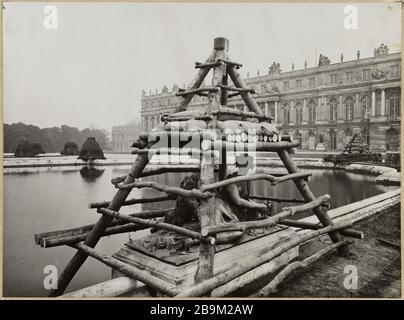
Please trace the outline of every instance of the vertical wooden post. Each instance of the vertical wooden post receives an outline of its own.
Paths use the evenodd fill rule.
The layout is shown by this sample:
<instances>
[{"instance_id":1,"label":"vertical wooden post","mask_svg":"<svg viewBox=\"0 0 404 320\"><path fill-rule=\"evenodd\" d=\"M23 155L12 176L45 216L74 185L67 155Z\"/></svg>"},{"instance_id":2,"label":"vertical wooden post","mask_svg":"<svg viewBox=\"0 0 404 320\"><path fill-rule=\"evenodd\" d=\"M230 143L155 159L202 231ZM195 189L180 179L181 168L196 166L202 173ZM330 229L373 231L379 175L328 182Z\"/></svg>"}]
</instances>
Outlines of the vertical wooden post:
<instances>
[{"instance_id":1,"label":"vertical wooden post","mask_svg":"<svg viewBox=\"0 0 404 320\"><path fill-rule=\"evenodd\" d=\"M223 106L227 106L228 100L228 91L222 88L221 91L221 99L220 104ZM229 85L228 84L228 78L227 65L225 68L225 74L223 75L222 84L225 86Z\"/></svg>"},{"instance_id":2,"label":"vertical wooden post","mask_svg":"<svg viewBox=\"0 0 404 320\"><path fill-rule=\"evenodd\" d=\"M316 198L303 178L297 178L299 179L294 179L294 183L301 194L306 201L312 201ZM298 172L298 168L297 167L292 160L287 150L283 149L277 152L280 158L284 164L287 170L290 174ZM333 223L329 216L328 217L327 211L320 207L316 207L318 208L313 209L314 212L323 226L333 225ZM328 233L334 244L343 240L341 234L336 231ZM347 246L342 246L338 249L341 254L347 254Z\"/></svg>"},{"instance_id":3,"label":"vertical wooden post","mask_svg":"<svg viewBox=\"0 0 404 320\"><path fill-rule=\"evenodd\" d=\"M213 276L214 256L214 247L211 243L201 242L198 265L194 279L195 283L199 283ZM201 229L206 226L212 225L216 222L214 220L215 200L214 196L207 199L203 199L200 201L199 214ZM214 182L214 169L213 158L209 150L203 153L201 161L201 185L212 183Z\"/></svg>"},{"instance_id":4,"label":"vertical wooden post","mask_svg":"<svg viewBox=\"0 0 404 320\"><path fill-rule=\"evenodd\" d=\"M250 92L241 92L241 96L247 107L252 111L258 114L263 115L262 111L261 110L256 102L253 98ZM248 89L238 72L234 66L230 66L229 65L228 70L229 75L233 82L235 86L244 89Z\"/></svg>"},{"instance_id":5,"label":"vertical wooden post","mask_svg":"<svg viewBox=\"0 0 404 320\"><path fill-rule=\"evenodd\" d=\"M62 294L76 273L89 256L84 251L77 251L58 278L58 287L50 292L49 296L52 297L58 296ZM104 214L97 222L84 242L85 245L89 247L94 248L98 242L105 230L112 222L113 218ZM124 183L127 184L132 183L142 172L149 161L148 154L138 154L129 174L126 177ZM130 189L119 189L110 203L108 209L118 211L131 191Z\"/></svg>"},{"instance_id":6,"label":"vertical wooden post","mask_svg":"<svg viewBox=\"0 0 404 320\"><path fill-rule=\"evenodd\" d=\"M214 259L214 247L211 243L201 242L200 247L198 266L194 279L195 283L199 283L212 277L213 277ZM204 227L215 224L215 198L214 196L208 199L204 199L200 201L199 215L201 226L201 231ZM201 164L201 185L212 183L214 182L214 159L209 147L202 155ZM224 38L217 38L214 40L215 62L219 59L225 59L228 46L228 40ZM219 92L211 92L209 95L209 101L206 114L211 115L212 111L216 110L220 107L221 93ZM225 72L226 67L224 63L221 63L220 65L214 68L212 82L212 86L215 87L222 82ZM215 130L217 127L217 120L215 115L212 120L208 125L208 129Z\"/></svg>"}]
</instances>

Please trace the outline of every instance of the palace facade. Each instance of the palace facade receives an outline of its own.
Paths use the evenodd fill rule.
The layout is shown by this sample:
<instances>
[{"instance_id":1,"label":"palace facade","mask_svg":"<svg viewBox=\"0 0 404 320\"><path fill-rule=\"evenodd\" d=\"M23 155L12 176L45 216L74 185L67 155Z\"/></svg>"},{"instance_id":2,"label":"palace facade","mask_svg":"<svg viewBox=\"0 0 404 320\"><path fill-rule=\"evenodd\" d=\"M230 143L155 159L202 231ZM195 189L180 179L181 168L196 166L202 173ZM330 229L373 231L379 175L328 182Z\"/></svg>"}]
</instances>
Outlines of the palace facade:
<instances>
[{"instance_id":1,"label":"palace facade","mask_svg":"<svg viewBox=\"0 0 404 320\"><path fill-rule=\"evenodd\" d=\"M333 63L325 56L321 55L317 67L295 70L292 64L292 71L282 72L279 64L274 62L266 74L244 79L247 85L255 89L255 98L264 113L272 117L274 122L282 133L291 135L300 140L302 149L313 150L320 144L328 150L342 149L355 133L360 133L369 144L372 151L398 150L399 146L400 128L400 77L401 53L389 54L388 46L382 45L375 49L373 57L361 58L358 50L357 60L344 62L342 54L340 63ZM159 123L161 115L172 113L180 100L175 94L179 87L174 85L170 91L165 85L161 93L152 94L142 91L141 109L142 131L146 132ZM245 111L246 107L241 98L238 96L228 100L229 107ZM207 103L206 98L195 96L190 104L190 108L199 108Z\"/></svg>"},{"instance_id":2,"label":"palace facade","mask_svg":"<svg viewBox=\"0 0 404 320\"><path fill-rule=\"evenodd\" d=\"M132 121L124 125L120 126L116 126L112 128L112 136L111 147L114 152L120 152L127 153L131 151L131 147L133 143L139 136L141 132L141 124L134 121Z\"/></svg>"}]
</instances>

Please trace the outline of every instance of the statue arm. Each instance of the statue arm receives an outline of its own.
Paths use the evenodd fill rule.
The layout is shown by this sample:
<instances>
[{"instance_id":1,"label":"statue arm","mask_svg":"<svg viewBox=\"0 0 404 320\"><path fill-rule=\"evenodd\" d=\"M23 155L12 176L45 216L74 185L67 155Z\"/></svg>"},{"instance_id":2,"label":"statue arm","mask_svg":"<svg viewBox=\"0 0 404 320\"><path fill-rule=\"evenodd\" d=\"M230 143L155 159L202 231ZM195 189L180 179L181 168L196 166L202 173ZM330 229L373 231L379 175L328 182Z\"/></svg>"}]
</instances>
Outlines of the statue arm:
<instances>
[{"instance_id":1,"label":"statue arm","mask_svg":"<svg viewBox=\"0 0 404 320\"><path fill-rule=\"evenodd\" d=\"M226 189L232 202L237 205L245 208L254 209L261 209L266 208L266 205L247 200L244 199L240 197L237 186L236 184L232 183L226 187Z\"/></svg>"}]
</instances>

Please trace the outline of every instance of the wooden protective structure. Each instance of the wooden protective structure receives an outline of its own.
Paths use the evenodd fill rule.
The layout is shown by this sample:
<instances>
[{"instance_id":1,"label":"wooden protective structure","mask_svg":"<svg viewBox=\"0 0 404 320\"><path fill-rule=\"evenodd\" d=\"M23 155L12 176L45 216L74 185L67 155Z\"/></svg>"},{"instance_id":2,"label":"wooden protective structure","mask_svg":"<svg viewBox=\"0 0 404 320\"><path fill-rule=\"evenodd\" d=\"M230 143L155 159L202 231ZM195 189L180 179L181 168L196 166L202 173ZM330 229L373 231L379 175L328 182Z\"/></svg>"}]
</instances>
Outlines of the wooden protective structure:
<instances>
[{"instance_id":1,"label":"wooden protective structure","mask_svg":"<svg viewBox=\"0 0 404 320\"><path fill-rule=\"evenodd\" d=\"M88 137L86 141L84 143L81 149L78 159L80 159L84 161L92 163L94 160L98 159L102 159L102 160L106 159L102 150L100 146L94 137Z\"/></svg>"},{"instance_id":2,"label":"wooden protective structure","mask_svg":"<svg viewBox=\"0 0 404 320\"><path fill-rule=\"evenodd\" d=\"M331 155L324 158L325 161L330 161L336 163L334 164L346 162L348 163L351 162L381 162L381 155L376 153L371 153L369 146L362 138L359 133L355 133L351 139L344 147L343 151L338 156Z\"/></svg>"},{"instance_id":3,"label":"wooden protective structure","mask_svg":"<svg viewBox=\"0 0 404 320\"><path fill-rule=\"evenodd\" d=\"M248 283L256 279L257 274L262 275L266 273L262 266L287 251L309 240L328 233L334 243L326 252L336 248L342 253L346 251L348 242L342 236L361 238L363 234L350 228L350 223L334 224L326 212L330 201L330 195L315 197L306 182L311 174L300 172L289 155L298 144L289 137L282 137L276 129L267 131L265 124L270 124L272 119L263 114L252 95L253 90L247 87L237 71L242 65L231 60L228 54L229 41L224 38L215 38L213 51L205 63L196 63L197 75L189 87L178 92L181 102L174 114L162 118L163 123L178 123L168 129L159 129L142 136L134 143L136 158L130 171L126 176L115 178L112 182L118 190L111 201L90 204L101 216L97 223L73 229L37 234L34 240L43 247L66 245L76 248L77 252L60 275L57 288L51 291L50 296L60 296L89 255L132 279L138 280L166 295L179 297L208 295L214 290L224 285L231 286L232 280L238 279L243 283ZM188 237L200 243L198 266L194 279L196 284L185 290L181 290L144 270L139 269L109 256L100 253L94 249L101 237L126 232L152 228L169 230ZM254 197L258 200L297 202L296 206L283 208L280 212L266 219L255 221L232 222L223 224L214 224L215 192L218 188L237 182L255 180L265 180L274 185L292 180L304 199L281 199L259 196ZM297 237L281 245L261 256L249 259L248 263L237 266L221 274L214 275L215 243L217 234L227 231L254 229L277 225L276 224L297 226L311 231L301 237ZM267 173L243 176L222 180L226 176L227 152L228 148L239 151L272 151L277 153L288 171L287 175L275 176ZM200 232L164 222L162 218L169 212L173 212L174 208L125 214L120 212L121 207L141 203L159 202L176 199L179 196L199 199ZM138 178L169 172L200 171L201 185L199 189L187 190L178 187L140 180ZM200 167L167 167L156 169L147 169L150 157L156 154L191 154L200 158ZM222 124L242 120L245 126L254 128L259 127L263 131L251 138L244 133L230 134ZM127 199L133 188L152 188L166 193L166 196L140 199ZM208 103L203 113L195 115L186 111L189 103L194 95L208 97ZM304 223L287 219L290 216L312 210L318 218L320 224ZM227 108L229 97L240 95L248 108L248 112L235 111ZM190 120L201 121L206 130L191 130L181 127L181 123ZM213 74L211 86L201 86L210 70ZM216 163L215 156L219 152L220 163ZM269 292L273 286L263 288L263 292ZM161 143L163 139L169 139L163 148ZM219 181L215 181L215 172L218 172ZM253 277L250 271L259 269ZM189 148L189 142L196 142ZM229 77L233 83L233 87L229 83ZM318 256L324 255L323 250ZM311 259L315 261L317 256Z\"/></svg>"}]
</instances>

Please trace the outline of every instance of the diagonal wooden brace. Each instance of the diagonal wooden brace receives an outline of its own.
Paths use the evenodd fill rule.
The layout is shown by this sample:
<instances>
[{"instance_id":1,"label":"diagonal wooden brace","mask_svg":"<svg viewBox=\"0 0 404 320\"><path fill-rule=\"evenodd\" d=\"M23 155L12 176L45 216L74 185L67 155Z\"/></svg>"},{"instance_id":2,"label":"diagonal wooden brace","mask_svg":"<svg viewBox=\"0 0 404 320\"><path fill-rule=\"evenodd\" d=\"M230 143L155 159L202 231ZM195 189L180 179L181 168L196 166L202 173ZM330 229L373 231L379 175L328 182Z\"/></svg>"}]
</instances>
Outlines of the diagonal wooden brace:
<instances>
[{"instance_id":1,"label":"diagonal wooden brace","mask_svg":"<svg viewBox=\"0 0 404 320\"><path fill-rule=\"evenodd\" d=\"M86 260L88 256L87 252L77 251L76 253L69 262L59 277L57 289L52 289L48 296L53 297L61 295L65 290L74 276ZM106 230L111 224L114 218L106 215L103 215L97 222L84 242L85 245L91 248L94 248ZM149 158L147 154L139 154L137 157L135 162L132 167L130 172L125 179L125 185L133 182L135 178L139 177L141 173L149 161ZM130 189L119 189L107 208L111 210L118 211L125 201L131 191Z\"/></svg>"},{"instance_id":2,"label":"diagonal wooden brace","mask_svg":"<svg viewBox=\"0 0 404 320\"><path fill-rule=\"evenodd\" d=\"M303 179L295 179L294 182L297 188L301 194L303 198L307 201L312 201L316 199L314 195L307 184ZM287 150L282 149L277 151L280 158L284 164L287 170L290 174L298 172L298 169L291 158ZM332 226L334 224L323 207L319 207L312 209L324 227ZM343 240L341 234L337 231L333 231L329 233L329 235L333 242L337 243ZM347 254L347 246L343 246L338 249L340 254Z\"/></svg>"}]
</instances>

